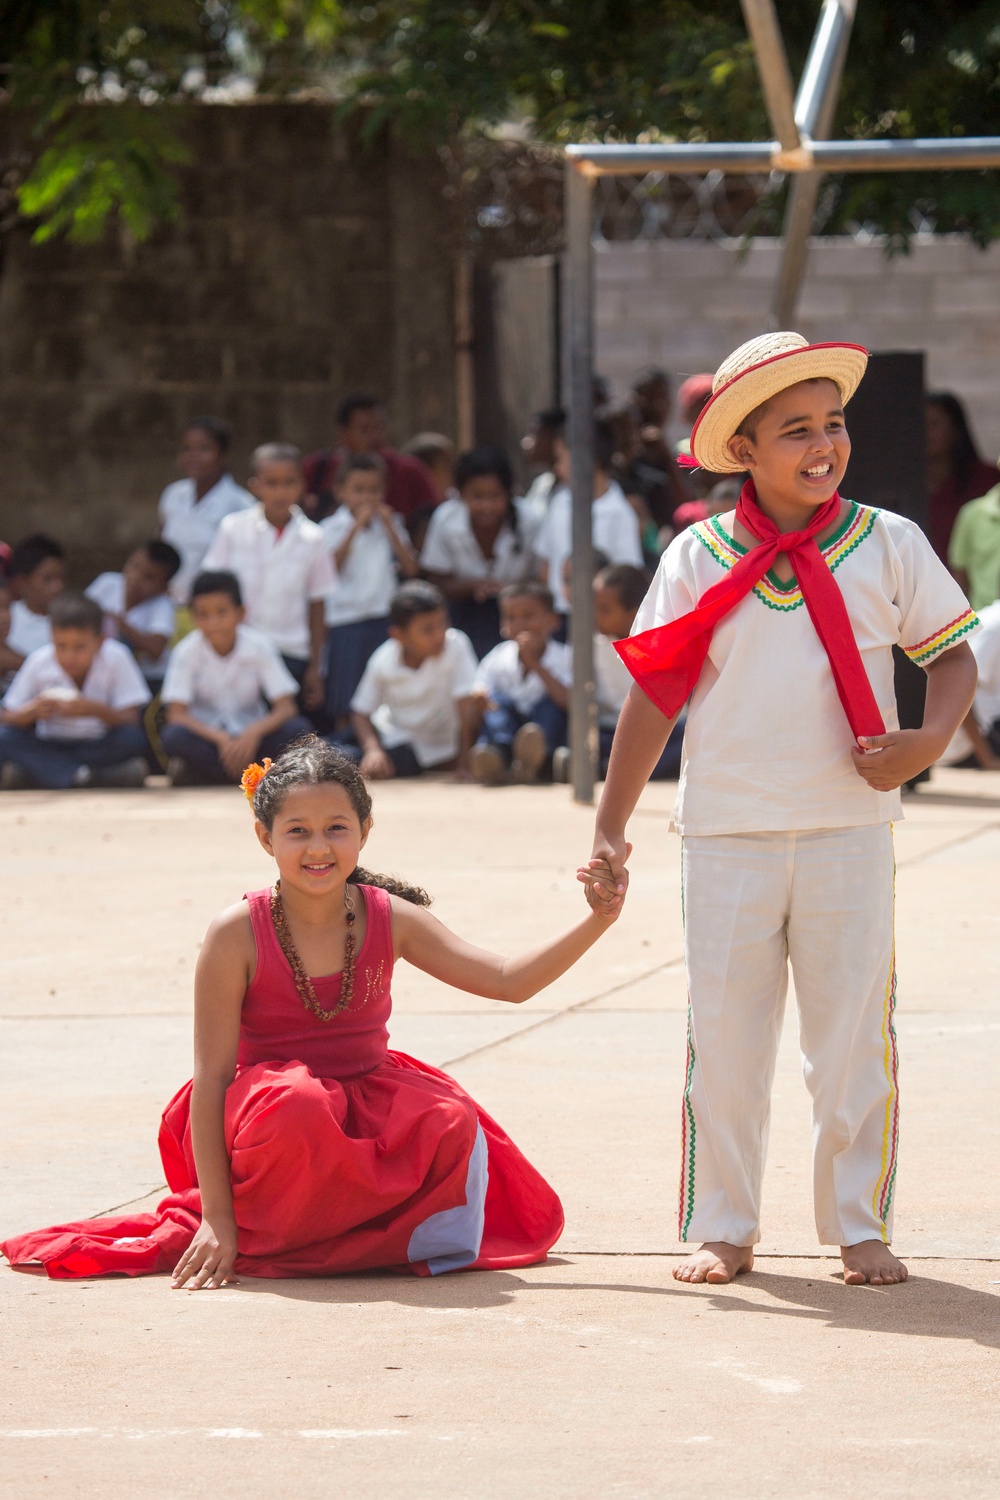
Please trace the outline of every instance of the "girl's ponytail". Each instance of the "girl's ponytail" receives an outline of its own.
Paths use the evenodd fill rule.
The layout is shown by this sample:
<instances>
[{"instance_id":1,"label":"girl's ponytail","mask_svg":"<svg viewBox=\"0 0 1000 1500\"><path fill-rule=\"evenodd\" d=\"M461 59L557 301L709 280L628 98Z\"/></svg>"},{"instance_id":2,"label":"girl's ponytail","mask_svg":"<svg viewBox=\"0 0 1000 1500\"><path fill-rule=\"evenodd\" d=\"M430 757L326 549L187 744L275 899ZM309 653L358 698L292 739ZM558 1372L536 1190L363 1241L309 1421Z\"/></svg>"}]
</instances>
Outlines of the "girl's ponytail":
<instances>
[{"instance_id":1,"label":"girl's ponytail","mask_svg":"<svg viewBox=\"0 0 1000 1500\"><path fill-rule=\"evenodd\" d=\"M429 907L432 899L424 889L410 884L394 876L374 873L359 866L349 878L349 883L380 888L397 897L418 906Z\"/></svg>"}]
</instances>

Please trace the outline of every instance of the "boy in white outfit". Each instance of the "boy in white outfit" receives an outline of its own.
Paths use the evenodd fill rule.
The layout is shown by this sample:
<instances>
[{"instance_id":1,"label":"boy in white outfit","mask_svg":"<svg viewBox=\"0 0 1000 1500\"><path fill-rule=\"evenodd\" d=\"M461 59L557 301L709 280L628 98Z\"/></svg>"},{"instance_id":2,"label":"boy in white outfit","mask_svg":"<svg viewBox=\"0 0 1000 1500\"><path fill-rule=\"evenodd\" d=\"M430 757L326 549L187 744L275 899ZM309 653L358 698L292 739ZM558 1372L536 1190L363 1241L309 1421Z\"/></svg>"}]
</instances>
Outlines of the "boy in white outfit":
<instances>
[{"instance_id":1,"label":"boy in white outfit","mask_svg":"<svg viewBox=\"0 0 1000 1500\"><path fill-rule=\"evenodd\" d=\"M939 757L969 709L976 685L975 659L965 638L978 624L964 596L914 522L839 498L851 448L842 410L863 376L868 353L854 344L809 345L799 334L781 333L750 340L725 361L691 437L694 457L706 471L749 473L735 511L698 523L672 541L621 653L636 680L620 717L598 818L592 861L581 873L591 902L617 902L626 888L626 824L677 715L692 691L674 822L683 839L683 892L690 1015L683 1126L679 1238L705 1242L673 1271L681 1282L726 1282L752 1267L769 1118L769 1099L790 961L794 972L806 1080L813 1103L815 1212L820 1242L840 1245L846 1282L890 1285L906 1279L906 1268L889 1250L898 1132L896 1065L892 821L901 816L899 788ZM928 673L922 728L897 729L891 648L897 643Z\"/></svg>"},{"instance_id":2,"label":"boy in white outfit","mask_svg":"<svg viewBox=\"0 0 1000 1500\"><path fill-rule=\"evenodd\" d=\"M323 702L323 661L325 646L324 601L337 577L325 536L317 524L307 518L298 506L306 491L300 452L291 444L271 443L257 447L251 458L250 487L258 502L252 509L231 514L222 521L204 559L203 571L232 571L239 581L248 624L272 641L299 686L301 706L306 710L317 710Z\"/></svg>"}]
</instances>

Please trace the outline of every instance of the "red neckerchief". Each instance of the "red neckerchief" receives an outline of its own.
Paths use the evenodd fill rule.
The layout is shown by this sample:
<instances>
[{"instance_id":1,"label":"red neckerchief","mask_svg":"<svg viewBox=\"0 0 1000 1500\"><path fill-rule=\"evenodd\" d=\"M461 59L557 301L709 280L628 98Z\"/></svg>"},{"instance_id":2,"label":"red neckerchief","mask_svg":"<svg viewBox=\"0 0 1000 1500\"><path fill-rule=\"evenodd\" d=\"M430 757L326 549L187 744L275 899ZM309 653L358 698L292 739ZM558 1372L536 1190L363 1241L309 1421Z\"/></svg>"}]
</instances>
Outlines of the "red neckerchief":
<instances>
[{"instance_id":1,"label":"red neckerchief","mask_svg":"<svg viewBox=\"0 0 1000 1500\"><path fill-rule=\"evenodd\" d=\"M840 700L855 738L885 734L885 727L867 676L841 591L815 539L839 517L840 497L836 491L802 530L782 533L758 506L753 481L746 481L736 507L736 517L760 543L740 558L721 581L708 589L694 610L674 621L616 643L618 653L643 691L668 718L673 718L687 701L701 674L715 625L745 598L783 552L788 556L812 622L827 654Z\"/></svg>"}]
</instances>

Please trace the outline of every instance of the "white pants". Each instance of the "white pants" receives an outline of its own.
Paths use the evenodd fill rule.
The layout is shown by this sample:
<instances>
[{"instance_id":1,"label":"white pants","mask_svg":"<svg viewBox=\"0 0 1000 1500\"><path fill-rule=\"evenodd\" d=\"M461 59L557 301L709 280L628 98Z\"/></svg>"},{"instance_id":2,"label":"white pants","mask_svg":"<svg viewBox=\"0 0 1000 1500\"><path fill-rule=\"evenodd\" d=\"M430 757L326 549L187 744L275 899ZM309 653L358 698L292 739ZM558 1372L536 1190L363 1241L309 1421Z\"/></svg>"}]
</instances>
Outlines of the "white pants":
<instances>
[{"instance_id":1,"label":"white pants","mask_svg":"<svg viewBox=\"0 0 1000 1500\"><path fill-rule=\"evenodd\" d=\"M849 1245L870 1239L890 1240L898 1120L894 946L894 861L890 823L837 830L685 838L683 850L685 945L690 1004L687 1072L684 1091L679 1236L682 1241L722 1241L742 1246L758 1242L760 1193L769 1129L771 1089L791 962L797 998L805 1080L812 1098L815 1224L822 1244Z\"/></svg>"}]
</instances>

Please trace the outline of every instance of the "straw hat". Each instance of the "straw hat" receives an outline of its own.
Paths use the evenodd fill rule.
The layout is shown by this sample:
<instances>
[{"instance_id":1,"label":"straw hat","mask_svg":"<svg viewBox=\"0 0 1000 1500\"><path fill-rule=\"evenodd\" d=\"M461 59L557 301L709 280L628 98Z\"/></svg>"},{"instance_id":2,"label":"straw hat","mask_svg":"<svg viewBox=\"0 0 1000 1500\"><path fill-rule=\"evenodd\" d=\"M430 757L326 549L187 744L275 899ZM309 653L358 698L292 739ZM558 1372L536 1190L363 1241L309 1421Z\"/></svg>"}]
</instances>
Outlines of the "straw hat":
<instances>
[{"instance_id":1,"label":"straw hat","mask_svg":"<svg viewBox=\"0 0 1000 1500\"><path fill-rule=\"evenodd\" d=\"M764 334L741 345L720 366L714 378L712 395L691 432L691 450L701 468L714 473L740 473L743 467L732 457L727 445L747 416L757 407L789 386L804 380L819 378L831 379L838 387L845 405L857 389L867 366L868 351L860 345L845 343L809 343L801 334L787 331Z\"/></svg>"}]
</instances>

